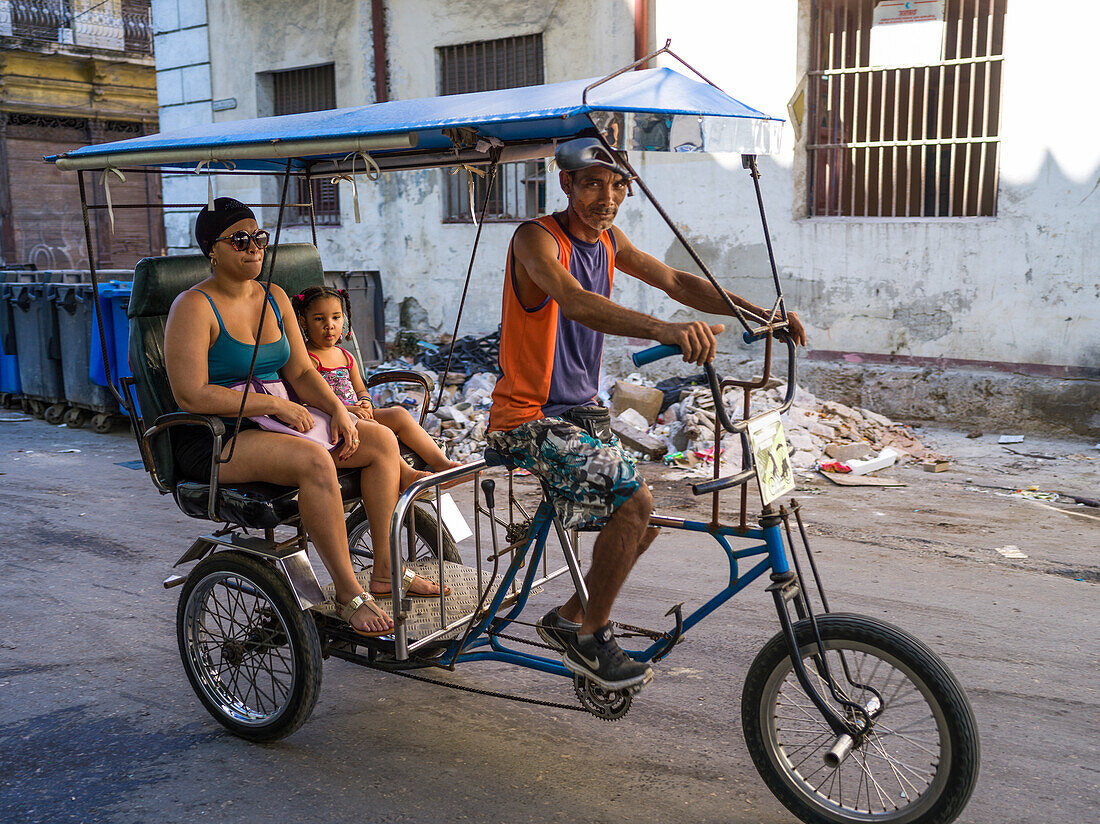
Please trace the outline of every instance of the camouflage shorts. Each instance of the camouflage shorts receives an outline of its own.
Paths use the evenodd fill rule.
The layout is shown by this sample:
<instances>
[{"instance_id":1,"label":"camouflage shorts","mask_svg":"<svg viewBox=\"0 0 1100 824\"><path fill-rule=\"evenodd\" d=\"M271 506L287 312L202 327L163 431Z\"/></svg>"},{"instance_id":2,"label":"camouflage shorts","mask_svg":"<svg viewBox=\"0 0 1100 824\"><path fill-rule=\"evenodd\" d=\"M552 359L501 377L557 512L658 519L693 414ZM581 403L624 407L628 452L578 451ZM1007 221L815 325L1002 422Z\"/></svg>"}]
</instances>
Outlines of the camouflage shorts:
<instances>
[{"instance_id":1,"label":"camouflage shorts","mask_svg":"<svg viewBox=\"0 0 1100 824\"><path fill-rule=\"evenodd\" d=\"M508 431L488 432L487 441L491 448L511 458L517 466L528 470L544 481L550 490L550 497L564 528L602 526L617 508L630 498L643 483L633 463L620 447L616 437L604 444L580 428L559 418L545 418L527 423Z\"/></svg>"}]
</instances>

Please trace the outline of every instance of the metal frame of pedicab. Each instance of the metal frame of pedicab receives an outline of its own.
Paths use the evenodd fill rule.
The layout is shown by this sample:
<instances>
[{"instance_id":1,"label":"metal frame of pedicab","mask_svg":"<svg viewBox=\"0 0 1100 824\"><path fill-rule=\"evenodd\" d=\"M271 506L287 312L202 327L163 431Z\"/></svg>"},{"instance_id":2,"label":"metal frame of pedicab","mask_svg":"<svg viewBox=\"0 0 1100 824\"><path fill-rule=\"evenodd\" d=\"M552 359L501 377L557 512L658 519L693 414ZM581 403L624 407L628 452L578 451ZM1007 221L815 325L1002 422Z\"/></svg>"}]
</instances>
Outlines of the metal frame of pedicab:
<instances>
[{"instance_id":1,"label":"metal frame of pedicab","mask_svg":"<svg viewBox=\"0 0 1100 824\"><path fill-rule=\"evenodd\" d=\"M806 582L811 576L823 613L830 612L796 501L777 508L765 502L758 529L747 526L748 484L755 476L748 436L751 393L769 383L774 340L783 340L787 349L787 389L778 411L789 409L795 393L795 347L785 332L787 317L762 199L755 152L742 153L743 165L752 178L777 298L766 317L755 317L736 306L622 152L620 156L631 176L743 327L745 342L765 341L762 377L755 381L720 380L709 363L704 370L715 401L715 452L725 430L742 440L742 471L722 479L716 457L713 479L692 486L696 495L712 495L710 522L652 516L653 525L708 534L720 545L729 562L729 581L721 591L685 617L679 604L668 611L676 625L664 633L627 626L652 642L646 649L627 651L637 661L659 661L675 647L682 635L767 572L786 647L798 682L836 737L825 757L826 766L838 766L868 736L883 705L882 697L854 675L841 655L842 674L832 672L826 655L813 655L815 674L830 695L823 695L804 663L789 606L810 628L811 643L826 650ZM418 481L400 495L390 527L392 592L402 593L401 532L407 526L410 549L414 539L410 513L415 502L434 488L437 508L443 483L474 477L474 523L479 601L473 612L447 623L446 593L439 595L439 629L409 643L407 629L409 599L393 600L394 640L370 640L328 625L325 631L338 642L326 649L333 656L395 673L415 666L453 667L471 661L500 661L572 678L583 707L601 718L618 718L628 710L634 693L594 690L556 660L507 647L504 629L518 620L533 589L568 572L583 604L587 595L576 551L577 534L564 531L545 496L518 532L512 518L517 504L508 472L509 522L497 517L493 481L477 481L494 460L490 450L486 457ZM571 115L588 121L584 132L596 135L610 151L620 150L612 126L615 118L655 112L588 103L591 92L611 90L617 78L664 53L680 59L666 47L608 76L584 85L576 111L536 119L556 126L540 137L508 141L478 131L479 121L447 125L450 148L419 148L409 131L329 139L290 139L198 150L187 146L129 155L124 145L113 154L91 148L53 158L59 168L77 169L93 283L96 276L88 212L83 171L102 168L104 179L130 159L160 168L196 167L217 174L271 174L273 170L234 168L234 162L285 163L279 211L266 287L270 286L291 176L354 178L358 158L382 171L462 166L486 175L487 184L458 315L460 320L484 219L499 163L549 157L558 141L578 135L561 133L561 122ZM275 561L287 577L303 609L318 601L320 590L306 556L303 535L276 545L270 532L264 542L234 534L200 537L177 564L197 559L223 545ZM166 491L153 472L142 433L127 379L117 397L128 414L147 466L161 491ZM739 524L723 526L719 517L719 494L737 485L741 488ZM493 572L484 585L480 523L487 515L491 528ZM567 565L550 573L545 558L546 541L553 526ZM744 419L731 422L723 405L723 389L742 389ZM639 366L680 352L673 347L657 346L633 356ZM712 112L684 111L665 114L698 118L702 138L704 118L723 117ZM872 695L865 704L848 699L844 684ZM218 461L212 463L209 513L213 518ZM809 568L806 575L795 551L794 522ZM508 546L499 548L496 531L501 524L510 527ZM745 549L733 550L730 538L758 542ZM510 563L496 587L499 561L507 555ZM739 561L761 559L741 575ZM741 117L768 118L746 107ZM182 576L171 576L165 586L184 582ZM700 80L739 107L704 77ZM444 580L444 559L439 552L439 575ZM437 540L442 543L442 519L438 520ZM517 576L526 567L522 583L517 587ZM96 290L96 314L102 314Z\"/></svg>"}]
</instances>

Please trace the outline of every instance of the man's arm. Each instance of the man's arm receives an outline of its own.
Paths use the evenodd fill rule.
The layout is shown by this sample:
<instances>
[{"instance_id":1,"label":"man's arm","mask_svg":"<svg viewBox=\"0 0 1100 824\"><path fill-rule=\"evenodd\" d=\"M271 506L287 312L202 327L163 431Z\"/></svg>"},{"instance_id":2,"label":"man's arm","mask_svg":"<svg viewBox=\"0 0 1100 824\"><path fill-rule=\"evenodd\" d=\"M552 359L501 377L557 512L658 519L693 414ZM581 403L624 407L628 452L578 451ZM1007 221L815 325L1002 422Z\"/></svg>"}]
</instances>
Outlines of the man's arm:
<instances>
[{"instance_id":1,"label":"man's arm","mask_svg":"<svg viewBox=\"0 0 1100 824\"><path fill-rule=\"evenodd\" d=\"M692 308L712 314L731 315L729 307L716 292L711 283L705 279L684 271L676 270L650 255L636 248L621 230L613 227L616 243L616 267L648 284L660 289L673 299ZM758 306L725 289L726 295L753 320L763 323L770 310ZM797 345L806 345L805 331L795 311L787 312L792 337Z\"/></svg>"},{"instance_id":2,"label":"man's arm","mask_svg":"<svg viewBox=\"0 0 1100 824\"><path fill-rule=\"evenodd\" d=\"M519 227L513 245L513 252L522 269L515 272L519 296L525 306L536 306L547 294L556 301L565 317L597 331L607 334L648 338L660 343L681 346L685 361L701 364L713 359L715 348L714 335L725 329L722 324L711 326L701 321L682 323L669 323L640 312L625 308L608 299L584 289L559 261L556 241L544 230L532 224Z\"/></svg>"}]
</instances>

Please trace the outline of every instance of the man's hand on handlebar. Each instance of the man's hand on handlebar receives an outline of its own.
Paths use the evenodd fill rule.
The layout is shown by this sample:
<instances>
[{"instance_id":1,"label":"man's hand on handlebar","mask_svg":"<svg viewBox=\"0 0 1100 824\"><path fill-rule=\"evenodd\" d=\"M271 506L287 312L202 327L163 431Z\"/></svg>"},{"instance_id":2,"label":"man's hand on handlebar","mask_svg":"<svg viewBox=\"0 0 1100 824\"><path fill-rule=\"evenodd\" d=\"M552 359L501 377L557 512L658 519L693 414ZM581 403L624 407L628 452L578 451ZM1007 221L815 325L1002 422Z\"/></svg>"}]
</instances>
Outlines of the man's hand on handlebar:
<instances>
[{"instance_id":1,"label":"man's hand on handlebar","mask_svg":"<svg viewBox=\"0 0 1100 824\"><path fill-rule=\"evenodd\" d=\"M726 327L722 324L709 325L701 321L694 321L685 323L667 323L657 339L660 343L680 347L683 353L683 361L702 365L713 360L717 344L715 335L722 333Z\"/></svg>"},{"instance_id":2,"label":"man's hand on handlebar","mask_svg":"<svg viewBox=\"0 0 1100 824\"><path fill-rule=\"evenodd\" d=\"M805 346L807 342L807 338L805 330L796 312L788 310L787 315L789 335L794 343L799 346Z\"/></svg>"}]
</instances>

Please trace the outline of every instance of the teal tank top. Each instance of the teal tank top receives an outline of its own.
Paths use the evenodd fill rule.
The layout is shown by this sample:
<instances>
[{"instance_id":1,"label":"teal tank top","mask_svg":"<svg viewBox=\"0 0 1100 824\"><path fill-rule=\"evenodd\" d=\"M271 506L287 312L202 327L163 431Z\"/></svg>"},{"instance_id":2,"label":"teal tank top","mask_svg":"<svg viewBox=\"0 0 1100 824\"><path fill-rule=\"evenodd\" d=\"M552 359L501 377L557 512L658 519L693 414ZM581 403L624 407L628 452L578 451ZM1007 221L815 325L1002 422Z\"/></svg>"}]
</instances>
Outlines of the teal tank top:
<instances>
[{"instance_id":1,"label":"teal tank top","mask_svg":"<svg viewBox=\"0 0 1100 824\"><path fill-rule=\"evenodd\" d=\"M219 335L208 351L208 381L213 384L228 386L241 382L247 377L252 358L254 345L244 343L232 337L227 331L213 300L203 290L195 289L207 298L216 316L219 326ZM273 310L282 335L278 341L260 345L256 357L254 377L261 380L278 380L278 371L289 361L290 347L278 307L269 293L267 298Z\"/></svg>"}]
</instances>

